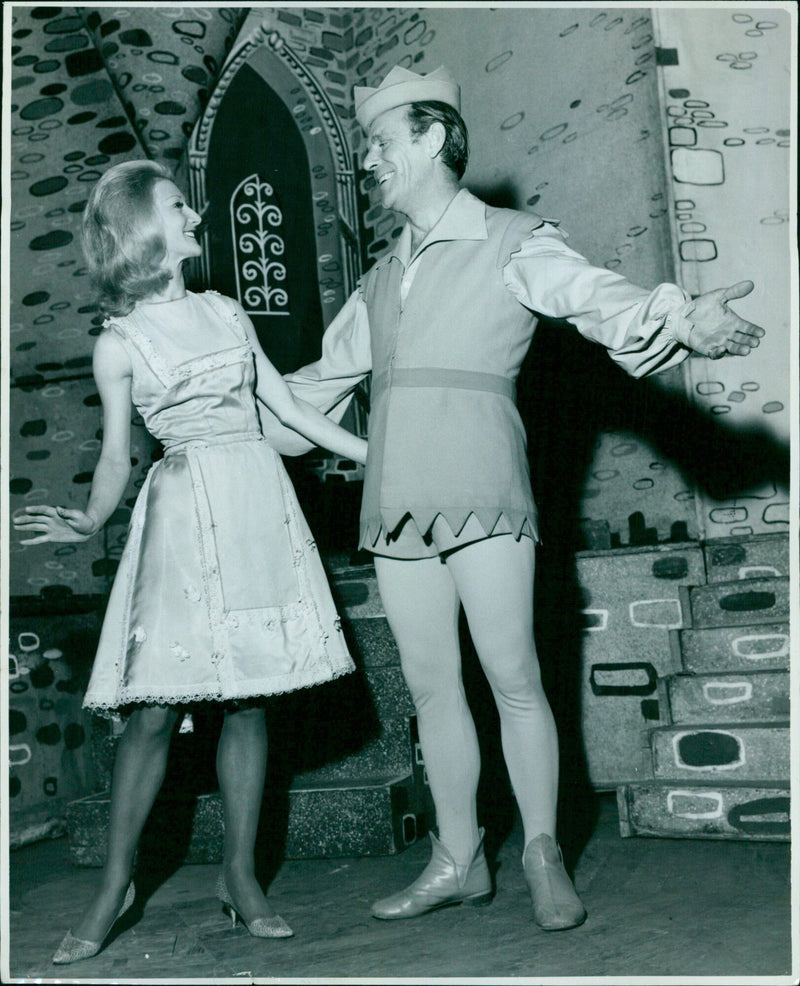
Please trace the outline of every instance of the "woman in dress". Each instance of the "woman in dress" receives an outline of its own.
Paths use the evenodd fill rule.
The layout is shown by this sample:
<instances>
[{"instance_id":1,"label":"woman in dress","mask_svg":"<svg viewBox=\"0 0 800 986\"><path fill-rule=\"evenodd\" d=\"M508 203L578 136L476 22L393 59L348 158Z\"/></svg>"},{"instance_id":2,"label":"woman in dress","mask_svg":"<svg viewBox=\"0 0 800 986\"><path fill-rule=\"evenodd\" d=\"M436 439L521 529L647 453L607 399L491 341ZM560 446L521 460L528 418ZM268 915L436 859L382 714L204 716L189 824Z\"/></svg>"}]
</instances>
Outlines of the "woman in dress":
<instances>
[{"instance_id":1,"label":"woman in dress","mask_svg":"<svg viewBox=\"0 0 800 986\"><path fill-rule=\"evenodd\" d=\"M266 769L267 740L262 697L328 681L353 669L317 550L280 459L261 434L257 402L263 402L291 428L317 443L363 464L367 445L294 396L260 348L253 325L238 302L211 292L195 294L185 288L182 263L202 252L195 234L200 220L162 165L135 160L110 168L93 189L83 217L83 248L106 321L94 349L93 370L103 409L102 447L85 510L54 506L29 506L15 520L16 529L31 536L21 543L84 541L100 531L120 501L130 476L131 403L164 448L164 457L151 468L133 510L127 542L112 589L84 706L98 713L128 717L114 764L107 857L98 891L82 918L67 934L52 961L61 965L97 954L115 921L134 901L132 876L138 839L164 778L171 735L187 705L202 700L222 703L225 715L215 759L224 811L224 858L216 892L235 922L238 914L252 936L287 937L293 931L269 906L254 874L254 847Z\"/></svg>"}]
</instances>

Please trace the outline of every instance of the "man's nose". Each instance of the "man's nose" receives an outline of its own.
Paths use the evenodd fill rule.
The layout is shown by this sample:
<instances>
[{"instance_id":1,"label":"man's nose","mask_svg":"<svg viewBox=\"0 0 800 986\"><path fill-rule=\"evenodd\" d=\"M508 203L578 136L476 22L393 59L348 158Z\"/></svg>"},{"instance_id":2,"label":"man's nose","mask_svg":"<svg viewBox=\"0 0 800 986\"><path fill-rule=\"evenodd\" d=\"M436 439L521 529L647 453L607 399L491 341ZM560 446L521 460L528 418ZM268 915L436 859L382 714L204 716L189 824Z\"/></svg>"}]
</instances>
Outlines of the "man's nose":
<instances>
[{"instance_id":1,"label":"man's nose","mask_svg":"<svg viewBox=\"0 0 800 986\"><path fill-rule=\"evenodd\" d=\"M377 166L379 159L379 155L374 147L370 147L367 152L364 159L364 170L372 170Z\"/></svg>"}]
</instances>

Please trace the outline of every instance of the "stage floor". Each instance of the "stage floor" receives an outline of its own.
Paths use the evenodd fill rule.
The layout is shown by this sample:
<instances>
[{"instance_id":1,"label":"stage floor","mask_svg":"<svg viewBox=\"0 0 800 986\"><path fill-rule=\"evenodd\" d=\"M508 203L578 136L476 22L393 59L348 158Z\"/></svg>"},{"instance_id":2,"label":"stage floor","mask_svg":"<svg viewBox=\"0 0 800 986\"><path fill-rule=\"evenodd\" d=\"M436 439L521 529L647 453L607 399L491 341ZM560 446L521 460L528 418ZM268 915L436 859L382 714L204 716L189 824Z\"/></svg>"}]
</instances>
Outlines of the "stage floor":
<instances>
[{"instance_id":1,"label":"stage floor","mask_svg":"<svg viewBox=\"0 0 800 986\"><path fill-rule=\"evenodd\" d=\"M160 982L173 979L308 980L318 983L341 978L453 979L462 982L478 978L613 977L678 977L686 984L701 976L758 977L761 983L791 973L789 845L776 843L620 838L613 795L600 795L598 821L576 867L575 882L590 914L584 927L552 934L535 926L521 867L522 833L518 824L497 852L497 893L490 907L451 907L413 921L380 922L370 917L369 903L411 882L429 859L427 837L396 857L285 861L268 891L271 902L295 929L294 939L258 941L239 927L232 932L214 896L215 866L182 866L166 876L140 878L140 902L99 956L68 967L54 967L49 961L61 938L90 898L99 871L71 867L65 839L36 843L12 853L10 863L10 969L13 979Z\"/></svg>"}]
</instances>

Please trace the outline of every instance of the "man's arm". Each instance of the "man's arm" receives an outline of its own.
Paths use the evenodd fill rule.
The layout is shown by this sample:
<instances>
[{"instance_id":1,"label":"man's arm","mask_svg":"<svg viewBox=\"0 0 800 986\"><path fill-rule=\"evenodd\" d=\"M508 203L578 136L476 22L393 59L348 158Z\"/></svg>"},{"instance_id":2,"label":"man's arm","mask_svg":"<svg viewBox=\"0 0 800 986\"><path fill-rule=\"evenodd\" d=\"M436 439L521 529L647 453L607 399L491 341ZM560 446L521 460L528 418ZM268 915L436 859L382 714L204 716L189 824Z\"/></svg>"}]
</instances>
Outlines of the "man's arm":
<instances>
[{"instance_id":1,"label":"man's arm","mask_svg":"<svg viewBox=\"0 0 800 986\"><path fill-rule=\"evenodd\" d=\"M750 282L702 295L693 301L677 285L664 283L649 292L608 269L594 267L582 256L567 246L562 231L545 222L534 230L510 257L503 270L506 285L522 304L541 314L570 320L584 336L605 346L611 357L633 376L638 377L665 370L682 362L692 350L714 356L727 352L744 356L758 345L764 330L740 318L728 308L727 301L747 294L753 288Z\"/></svg>"},{"instance_id":2,"label":"man's arm","mask_svg":"<svg viewBox=\"0 0 800 986\"><path fill-rule=\"evenodd\" d=\"M319 360L284 376L293 394L317 408L337 423L341 421L357 385L371 371L371 351L367 311L363 300L357 290L350 297L324 333L322 341L322 354ZM312 443L283 425L267 406L259 402L262 431L269 443L280 453L286 455L301 455L315 447Z\"/></svg>"}]
</instances>

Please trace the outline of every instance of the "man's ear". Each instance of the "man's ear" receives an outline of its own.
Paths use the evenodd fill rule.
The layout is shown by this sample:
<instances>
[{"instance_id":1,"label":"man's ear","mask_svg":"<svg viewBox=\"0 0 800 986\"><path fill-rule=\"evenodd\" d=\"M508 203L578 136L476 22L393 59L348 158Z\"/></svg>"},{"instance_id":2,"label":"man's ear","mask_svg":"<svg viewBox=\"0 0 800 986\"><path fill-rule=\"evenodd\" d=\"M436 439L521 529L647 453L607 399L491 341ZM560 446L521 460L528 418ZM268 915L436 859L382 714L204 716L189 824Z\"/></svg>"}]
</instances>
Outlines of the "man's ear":
<instances>
[{"instance_id":1,"label":"man's ear","mask_svg":"<svg viewBox=\"0 0 800 986\"><path fill-rule=\"evenodd\" d=\"M434 121L425 133L431 158L437 157L440 153L444 145L446 138L446 131L444 125L438 121Z\"/></svg>"}]
</instances>

